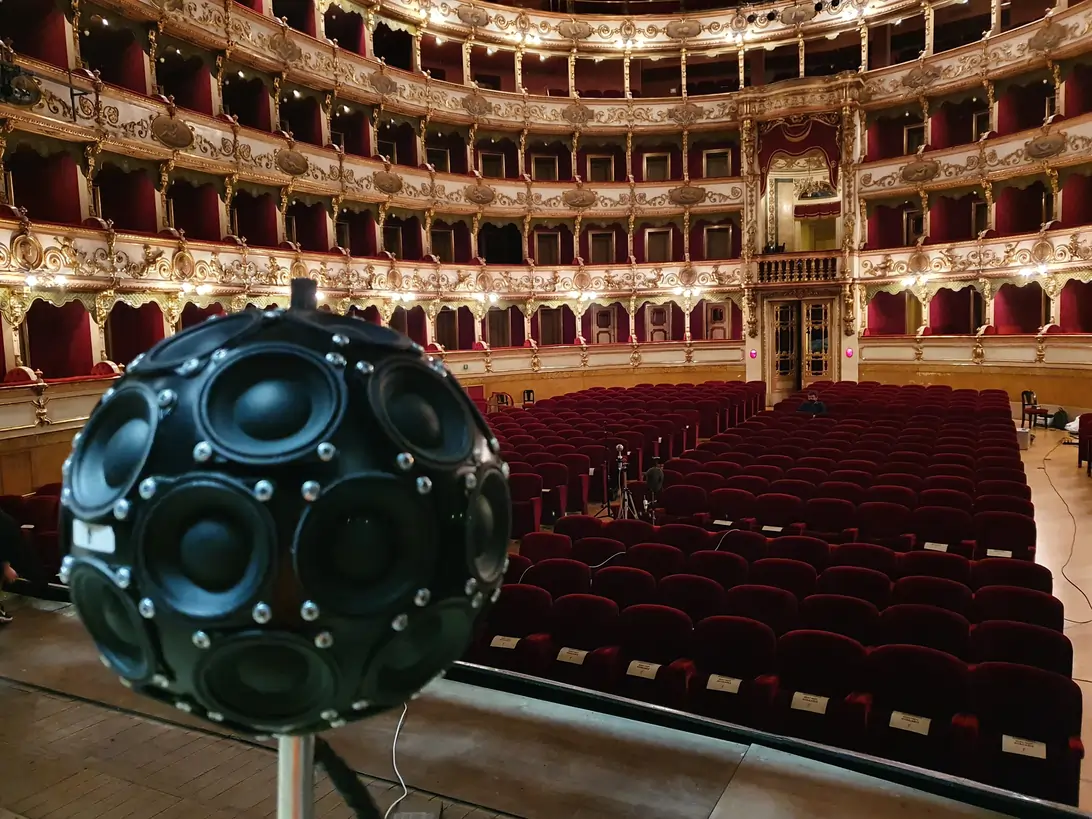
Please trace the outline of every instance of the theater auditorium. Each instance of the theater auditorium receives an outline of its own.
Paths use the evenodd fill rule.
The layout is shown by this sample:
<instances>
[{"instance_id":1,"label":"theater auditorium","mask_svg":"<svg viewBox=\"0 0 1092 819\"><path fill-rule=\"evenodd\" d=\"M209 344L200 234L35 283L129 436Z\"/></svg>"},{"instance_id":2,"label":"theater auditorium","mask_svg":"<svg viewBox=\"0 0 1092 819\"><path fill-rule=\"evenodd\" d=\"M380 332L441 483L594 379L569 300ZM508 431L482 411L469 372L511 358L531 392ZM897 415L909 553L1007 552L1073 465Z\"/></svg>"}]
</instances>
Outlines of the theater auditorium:
<instances>
[{"instance_id":1,"label":"theater auditorium","mask_svg":"<svg viewBox=\"0 0 1092 819\"><path fill-rule=\"evenodd\" d=\"M1092 810L1092 763L1085 761L1083 693L1092 689L1092 1L1086 0L277 0L3 0L0 6L0 489L6 565L0 597L0 819L258 819L277 815L277 740L240 734L187 701L150 700L109 667L82 626L66 585L63 481L74 438L132 360L177 333L232 314L288 307L291 279L314 279L321 310L397 331L457 380L481 413L510 484L511 530L503 584L458 663L402 708L325 733L388 817L447 819L1057 817ZM315 779L314 817L352 817L325 771ZM209 594L200 566L181 566L190 587ZM115 654L133 642L117 622Z\"/></svg>"}]
</instances>

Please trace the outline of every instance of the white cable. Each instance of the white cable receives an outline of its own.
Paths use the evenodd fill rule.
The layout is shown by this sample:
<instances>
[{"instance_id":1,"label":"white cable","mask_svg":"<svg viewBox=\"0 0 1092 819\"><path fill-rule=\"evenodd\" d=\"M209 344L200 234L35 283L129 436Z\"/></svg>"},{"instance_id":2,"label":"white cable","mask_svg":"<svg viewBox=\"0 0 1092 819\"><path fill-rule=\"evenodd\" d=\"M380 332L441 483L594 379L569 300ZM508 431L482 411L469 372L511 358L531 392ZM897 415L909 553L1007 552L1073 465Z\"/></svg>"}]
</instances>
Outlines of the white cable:
<instances>
[{"instance_id":1,"label":"white cable","mask_svg":"<svg viewBox=\"0 0 1092 819\"><path fill-rule=\"evenodd\" d=\"M397 748L398 740L408 712L408 703L405 703L394 733L391 752L392 766L395 774L402 789L402 793L388 808L384 815L384 819L389 819L395 809L408 795L408 788L399 770L397 756Z\"/></svg>"}]
</instances>

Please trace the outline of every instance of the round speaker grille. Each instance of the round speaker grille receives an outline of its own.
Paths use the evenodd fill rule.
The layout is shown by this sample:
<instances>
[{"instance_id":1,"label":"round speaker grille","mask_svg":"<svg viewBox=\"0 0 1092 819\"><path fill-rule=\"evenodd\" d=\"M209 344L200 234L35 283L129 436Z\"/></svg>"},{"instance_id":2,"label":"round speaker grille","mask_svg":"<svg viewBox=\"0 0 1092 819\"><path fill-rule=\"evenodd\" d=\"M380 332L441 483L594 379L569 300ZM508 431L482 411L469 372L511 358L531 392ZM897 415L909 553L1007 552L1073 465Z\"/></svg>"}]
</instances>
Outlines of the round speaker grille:
<instances>
[{"instance_id":1,"label":"round speaker grille","mask_svg":"<svg viewBox=\"0 0 1092 819\"><path fill-rule=\"evenodd\" d=\"M84 625L102 654L116 672L126 679L138 682L149 680L154 672L155 652L144 622L132 600L107 575L88 563L78 562L71 570L70 579L71 598Z\"/></svg>"},{"instance_id":2,"label":"round speaker grille","mask_svg":"<svg viewBox=\"0 0 1092 819\"><path fill-rule=\"evenodd\" d=\"M147 591L153 598L158 597L172 609L190 617L207 620L226 617L248 604L257 596L272 568L277 548L276 526L266 508L240 487L210 476L198 476L167 490L155 500L142 520L136 539L140 546L138 565L151 586Z\"/></svg>"},{"instance_id":3,"label":"round speaker grille","mask_svg":"<svg viewBox=\"0 0 1092 819\"><path fill-rule=\"evenodd\" d=\"M136 483L152 449L159 417L154 393L143 385L129 384L116 391L92 416L83 431L71 459L69 485L72 491L71 506L80 518L95 518L107 514L116 501L126 496Z\"/></svg>"},{"instance_id":4,"label":"round speaker grille","mask_svg":"<svg viewBox=\"0 0 1092 819\"><path fill-rule=\"evenodd\" d=\"M202 322L172 336L159 343L128 369L143 374L176 369L191 359L204 359L218 349L237 344L259 326L263 319L262 311L248 310Z\"/></svg>"},{"instance_id":5,"label":"round speaker grille","mask_svg":"<svg viewBox=\"0 0 1092 819\"><path fill-rule=\"evenodd\" d=\"M268 344L239 352L227 359L207 383L199 400L198 421L203 433L220 453L231 459L250 464L287 463L305 454L337 428L344 413L346 398L344 383L332 366L310 351L289 344Z\"/></svg>"},{"instance_id":6,"label":"round speaker grille","mask_svg":"<svg viewBox=\"0 0 1092 819\"><path fill-rule=\"evenodd\" d=\"M306 593L322 607L353 616L363 616L387 610L408 599L432 577L436 558L435 512L408 486L394 477L378 473L349 478L331 485L317 502L307 508L298 527L293 551L296 569Z\"/></svg>"},{"instance_id":7,"label":"round speaker grille","mask_svg":"<svg viewBox=\"0 0 1092 819\"><path fill-rule=\"evenodd\" d=\"M467 600L453 600L413 613L406 629L396 634L378 650L367 667L360 694L362 698L379 705L393 705L402 701L406 691L417 691L464 654L472 637L475 612Z\"/></svg>"},{"instance_id":8,"label":"round speaker grille","mask_svg":"<svg viewBox=\"0 0 1092 819\"><path fill-rule=\"evenodd\" d=\"M328 655L302 637L280 632L243 634L213 646L194 671L198 695L208 710L222 713L228 722L250 727L288 730L302 728L317 722L321 712L335 697L337 685L337 673Z\"/></svg>"},{"instance_id":9,"label":"round speaker grille","mask_svg":"<svg viewBox=\"0 0 1092 819\"><path fill-rule=\"evenodd\" d=\"M511 529L511 499L507 482L498 470L490 470L480 479L476 490L470 498L466 524L466 550L468 567L482 583L491 584L503 574Z\"/></svg>"},{"instance_id":10,"label":"round speaker grille","mask_svg":"<svg viewBox=\"0 0 1092 819\"><path fill-rule=\"evenodd\" d=\"M381 368L371 379L369 385L369 402L380 424L395 443L422 461L435 465L450 465L466 459L471 453L474 421L465 398L453 383L419 360L394 360Z\"/></svg>"}]
</instances>

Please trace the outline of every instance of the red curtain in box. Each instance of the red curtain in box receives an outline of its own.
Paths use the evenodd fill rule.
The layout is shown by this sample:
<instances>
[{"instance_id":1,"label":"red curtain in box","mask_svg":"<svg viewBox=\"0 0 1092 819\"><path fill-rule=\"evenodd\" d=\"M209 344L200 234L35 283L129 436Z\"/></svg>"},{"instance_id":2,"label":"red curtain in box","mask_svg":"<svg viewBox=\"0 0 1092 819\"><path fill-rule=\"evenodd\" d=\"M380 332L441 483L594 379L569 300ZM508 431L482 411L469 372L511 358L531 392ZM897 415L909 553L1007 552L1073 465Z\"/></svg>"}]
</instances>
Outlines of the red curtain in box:
<instances>
[{"instance_id":1,"label":"red curtain in box","mask_svg":"<svg viewBox=\"0 0 1092 819\"><path fill-rule=\"evenodd\" d=\"M840 128L837 114L820 114L812 116L794 116L772 122L760 124L758 142L758 159L763 191L767 182L767 174L775 156L782 155L797 157L813 152L821 154L827 166L829 179L833 186L837 186L840 151Z\"/></svg>"},{"instance_id":2,"label":"red curtain in box","mask_svg":"<svg viewBox=\"0 0 1092 819\"><path fill-rule=\"evenodd\" d=\"M841 201L834 201L832 202L823 202L808 204L798 204L794 206L794 217L797 219L818 219L835 218L841 215Z\"/></svg>"}]
</instances>

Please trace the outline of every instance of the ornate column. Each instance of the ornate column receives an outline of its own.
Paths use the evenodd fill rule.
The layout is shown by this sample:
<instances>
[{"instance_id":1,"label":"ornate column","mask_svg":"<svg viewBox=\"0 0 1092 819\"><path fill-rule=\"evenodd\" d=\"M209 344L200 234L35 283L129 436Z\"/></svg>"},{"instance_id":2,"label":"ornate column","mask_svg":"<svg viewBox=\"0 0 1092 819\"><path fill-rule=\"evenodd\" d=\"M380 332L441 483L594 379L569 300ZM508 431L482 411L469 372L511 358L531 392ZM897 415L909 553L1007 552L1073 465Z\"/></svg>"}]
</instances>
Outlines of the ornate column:
<instances>
[{"instance_id":1,"label":"ornate column","mask_svg":"<svg viewBox=\"0 0 1092 819\"><path fill-rule=\"evenodd\" d=\"M806 62L805 59L805 42L802 34L798 33L798 75L801 79L805 77Z\"/></svg>"},{"instance_id":2,"label":"ornate column","mask_svg":"<svg viewBox=\"0 0 1092 819\"><path fill-rule=\"evenodd\" d=\"M586 344L587 342L582 333L583 329L583 317L591 305L589 301L581 299L577 301L573 309L576 319L576 335L575 342L582 344Z\"/></svg>"},{"instance_id":3,"label":"ornate column","mask_svg":"<svg viewBox=\"0 0 1092 819\"><path fill-rule=\"evenodd\" d=\"M8 135L14 131L14 124L12 120L6 119L0 119L0 205L8 205L15 206L11 198L11 193L7 187L7 175L4 161Z\"/></svg>"},{"instance_id":4,"label":"ornate column","mask_svg":"<svg viewBox=\"0 0 1092 819\"><path fill-rule=\"evenodd\" d=\"M983 321L984 325L992 325L994 322L994 307L993 288L992 281L988 279L979 279L980 291L983 298Z\"/></svg>"},{"instance_id":5,"label":"ornate column","mask_svg":"<svg viewBox=\"0 0 1092 819\"><path fill-rule=\"evenodd\" d=\"M748 117L743 120L741 131L741 168L744 181L744 194L742 250L742 258L745 282L753 282L752 260L756 250L761 180L756 168L757 154L755 122Z\"/></svg>"},{"instance_id":6,"label":"ornate column","mask_svg":"<svg viewBox=\"0 0 1092 819\"><path fill-rule=\"evenodd\" d=\"M526 173L526 145L529 132L527 128L523 128L520 133L519 141L517 151L517 160L520 176Z\"/></svg>"},{"instance_id":7,"label":"ornate column","mask_svg":"<svg viewBox=\"0 0 1092 819\"><path fill-rule=\"evenodd\" d=\"M532 340L532 317L537 310L537 306L533 294L525 303L522 311L524 324L524 334L525 340Z\"/></svg>"},{"instance_id":8,"label":"ornate column","mask_svg":"<svg viewBox=\"0 0 1092 819\"><path fill-rule=\"evenodd\" d=\"M745 70L746 50L743 46L739 46L737 54L737 67L739 79L739 89L742 90L745 88Z\"/></svg>"},{"instance_id":9,"label":"ornate column","mask_svg":"<svg viewBox=\"0 0 1092 819\"><path fill-rule=\"evenodd\" d=\"M575 79L575 70L577 55L577 51L575 45L571 50L568 59L567 67L568 79L569 97L578 97Z\"/></svg>"},{"instance_id":10,"label":"ornate column","mask_svg":"<svg viewBox=\"0 0 1092 819\"><path fill-rule=\"evenodd\" d=\"M375 12L376 6L367 6L367 11L365 12L364 41L365 56L374 57L374 31L378 22Z\"/></svg>"},{"instance_id":11,"label":"ornate column","mask_svg":"<svg viewBox=\"0 0 1092 819\"><path fill-rule=\"evenodd\" d=\"M840 123L842 150L839 177L842 203L843 217L839 222L839 228L842 232L841 243L843 268L842 278L852 278L854 274L853 262L858 242L856 213L852 205L856 200L856 189L858 121L857 109L848 104L842 106Z\"/></svg>"},{"instance_id":12,"label":"ornate column","mask_svg":"<svg viewBox=\"0 0 1092 819\"><path fill-rule=\"evenodd\" d=\"M474 328L475 345L483 343L482 324L489 310L488 304L484 301L475 301L471 303L470 308L475 319Z\"/></svg>"},{"instance_id":13,"label":"ornate column","mask_svg":"<svg viewBox=\"0 0 1092 819\"><path fill-rule=\"evenodd\" d=\"M869 70L869 30L866 22L862 21L858 29L860 38L861 53L860 62L860 71L863 72Z\"/></svg>"},{"instance_id":14,"label":"ornate column","mask_svg":"<svg viewBox=\"0 0 1092 819\"><path fill-rule=\"evenodd\" d=\"M380 316L382 326L389 327L394 312L399 305L393 301L385 300L376 306Z\"/></svg>"},{"instance_id":15,"label":"ornate column","mask_svg":"<svg viewBox=\"0 0 1092 819\"><path fill-rule=\"evenodd\" d=\"M22 335L27 310L29 306L24 290L20 289L0 290L0 327L6 340L2 347L4 355L4 372L26 364L22 357L23 344Z\"/></svg>"},{"instance_id":16,"label":"ornate column","mask_svg":"<svg viewBox=\"0 0 1092 819\"><path fill-rule=\"evenodd\" d=\"M636 293L630 295L627 305L627 311L629 318L630 338L627 340L634 345L640 343L637 332L637 325L636 320L638 308L638 303Z\"/></svg>"},{"instance_id":17,"label":"ornate column","mask_svg":"<svg viewBox=\"0 0 1092 819\"><path fill-rule=\"evenodd\" d=\"M171 178L175 165L175 156L173 152L171 159L159 164L159 169L159 221L163 229L174 228L173 212L169 202L169 191L171 183Z\"/></svg>"},{"instance_id":18,"label":"ornate column","mask_svg":"<svg viewBox=\"0 0 1092 819\"><path fill-rule=\"evenodd\" d=\"M426 316L425 329L425 347L436 343L437 331L437 322L438 316L443 307L443 303L437 300L427 302L423 307Z\"/></svg>"},{"instance_id":19,"label":"ornate column","mask_svg":"<svg viewBox=\"0 0 1092 819\"><path fill-rule=\"evenodd\" d=\"M935 19L934 10L929 0L922 0L921 6L924 17L925 41L924 54L928 56L934 54L934 23Z\"/></svg>"},{"instance_id":20,"label":"ornate column","mask_svg":"<svg viewBox=\"0 0 1092 819\"><path fill-rule=\"evenodd\" d=\"M463 42L461 54L462 60L463 81L464 85L473 86L471 63L471 55L474 42L473 34Z\"/></svg>"},{"instance_id":21,"label":"ornate column","mask_svg":"<svg viewBox=\"0 0 1092 819\"><path fill-rule=\"evenodd\" d=\"M93 361L109 361L106 339L106 324L113 306L118 301L116 292L111 289L95 295L93 306L89 313L92 320L90 329Z\"/></svg>"},{"instance_id":22,"label":"ornate column","mask_svg":"<svg viewBox=\"0 0 1092 819\"><path fill-rule=\"evenodd\" d=\"M480 225L483 213L481 207L476 212L473 218L470 237L471 253L471 258L475 259L479 257L478 242L478 234L480 229Z\"/></svg>"},{"instance_id":23,"label":"ornate column","mask_svg":"<svg viewBox=\"0 0 1092 819\"><path fill-rule=\"evenodd\" d=\"M990 34L995 35L1001 32L1002 8L1002 0L991 0L991 21Z\"/></svg>"},{"instance_id":24,"label":"ornate column","mask_svg":"<svg viewBox=\"0 0 1092 819\"><path fill-rule=\"evenodd\" d=\"M515 86L517 92L524 92L523 81L523 63L524 47L521 40L514 52L514 68Z\"/></svg>"},{"instance_id":25,"label":"ornate column","mask_svg":"<svg viewBox=\"0 0 1092 819\"><path fill-rule=\"evenodd\" d=\"M421 73L421 43L424 32L422 28L417 28L412 35L411 70L415 73Z\"/></svg>"},{"instance_id":26,"label":"ornate column","mask_svg":"<svg viewBox=\"0 0 1092 819\"><path fill-rule=\"evenodd\" d=\"M921 207L923 218L923 237L928 237L930 233L930 221L929 198L928 193L922 188L918 188L917 193L921 203Z\"/></svg>"}]
</instances>

